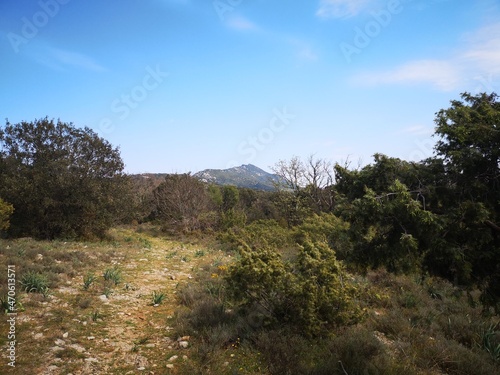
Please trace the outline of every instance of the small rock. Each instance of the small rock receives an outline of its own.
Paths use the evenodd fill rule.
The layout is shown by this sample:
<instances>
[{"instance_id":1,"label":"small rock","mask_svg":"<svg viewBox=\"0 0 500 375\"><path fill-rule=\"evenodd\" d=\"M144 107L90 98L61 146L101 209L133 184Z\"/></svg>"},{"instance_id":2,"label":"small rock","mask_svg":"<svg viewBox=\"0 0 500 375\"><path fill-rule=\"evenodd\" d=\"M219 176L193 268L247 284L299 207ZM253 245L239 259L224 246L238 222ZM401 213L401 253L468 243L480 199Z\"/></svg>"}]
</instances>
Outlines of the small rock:
<instances>
[{"instance_id":1,"label":"small rock","mask_svg":"<svg viewBox=\"0 0 500 375\"><path fill-rule=\"evenodd\" d=\"M183 355L183 358L182 356L183 360L187 360L188 359L187 355Z\"/></svg>"},{"instance_id":2,"label":"small rock","mask_svg":"<svg viewBox=\"0 0 500 375\"><path fill-rule=\"evenodd\" d=\"M170 279L172 280L176 280L176 279L175 275L170 275Z\"/></svg>"},{"instance_id":3,"label":"small rock","mask_svg":"<svg viewBox=\"0 0 500 375\"><path fill-rule=\"evenodd\" d=\"M154 348L155 346L155 344L151 343L150 344L146 344L145 347L148 348Z\"/></svg>"},{"instance_id":4,"label":"small rock","mask_svg":"<svg viewBox=\"0 0 500 375\"><path fill-rule=\"evenodd\" d=\"M100 295L98 298L102 301L107 301L108 299L109 298L105 295Z\"/></svg>"},{"instance_id":5,"label":"small rock","mask_svg":"<svg viewBox=\"0 0 500 375\"><path fill-rule=\"evenodd\" d=\"M89 340L93 340L96 338L93 336L88 336L87 339Z\"/></svg>"},{"instance_id":6,"label":"small rock","mask_svg":"<svg viewBox=\"0 0 500 375\"><path fill-rule=\"evenodd\" d=\"M87 350L84 347L78 344L73 344L71 345L70 346L70 347L77 351L79 353L83 353Z\"/></svg>"},{"instance_id":7,"label":"small rock","mask_svg":"<svg viewBox=\"0 0 500 375\"><path fill-rule=\"evenodd\" d=\"M170 362L172 362L176 360L177 358L178 360L178 356L176 355L174 355L167 360Z\"/></svg>"},{"instance_id":8,"label":"small rock","mask_svg":"<svg viewBox=\"0 0 500 375\"><path fill-rule=\"evenodd\" d=\"M47 369L49 372L57 371L55 370L59 369L59 367L54 365L49 366Z\"/></svg>"},{"instance_id":9,"label":"small rock","mask_svg":"<svg viewBox=\"0 0 500 375\"><path fill-rule=\"evenodd\" d=\"M63 338L68 338L69 334L70 333L66 332L63 334Z\"/></svg>"},{"instance_id":10,"label":"small rock","mask_svg":"<svg viewBox=\"0 0 500 375\"><path fill-rule=\"evenodd\" d=\"M34 339L37 340L38 340L44 337L43 333L37 333L34 335Z\"/></svg>"},{"instance_id":11,"label":"small rock","mask_svg":"<svg viewBox=\"0 0 500 375\"><path fill-rule=\"evenodd\" d=\"M84 326L88 325L87 324L87 321L83 321L82 324Z\"/></svg>"},{"instance_id":12,"label":"small rock","mask_svg":"<svg viewBox=\"0 0 500 375\"><path fill-rule=\"evenodd\" d=\"M85 361L88 362L96 363L99 362L97 358L86 358Z\"/></svg>"},{"instance_id":13,"label":"small rock","mask_svg":"<svg viewBox=\"0 0 500 375\"><path fill-rule=\"evenodd\" d=\"M144 371L145 369L145 367L138 367L137 370L140 371Z\"/></svg>"},{"instance_id":14,"label":"small rock","mask_svg":"<svg viewBox=\"0 0 500 375\"><path fill-rule=\"evenodd\" d=\"M56 339L55 342L55 343L57 346L61 346L65 345L65 341L60 339Z\"/></svg>"},{"instance_id":15,"label":"small rock","mask_svg":"<svg viewBox=\"0 0 500 375\"><path fill-rule=\"evenodd\" d=\"M37 254L36 259L37 260L39 261L43 259L43 255L41 254Z\"/></svg>"},{"instance_id":16,"label":"small rock","mask_svg":"<svg viewBox=\"0 0 500 375\"><path fill-rule=\"evenodd\" d=\"M174 367L174 365L172 364L168 364L167 363L166 368L171 369L175 368Z\"/></svg>"},{"instance_id":17,"label":"small rock","mask_svg":"<svg viewBox=\"0 0 500 375\"><path fill-rule=\"evenodd\" d=\"M179 346L179 347L184 348L184 349L188 347L189 346L189 342L187 341L180 341L178 342Z\"/></svg>"}]
</instances>

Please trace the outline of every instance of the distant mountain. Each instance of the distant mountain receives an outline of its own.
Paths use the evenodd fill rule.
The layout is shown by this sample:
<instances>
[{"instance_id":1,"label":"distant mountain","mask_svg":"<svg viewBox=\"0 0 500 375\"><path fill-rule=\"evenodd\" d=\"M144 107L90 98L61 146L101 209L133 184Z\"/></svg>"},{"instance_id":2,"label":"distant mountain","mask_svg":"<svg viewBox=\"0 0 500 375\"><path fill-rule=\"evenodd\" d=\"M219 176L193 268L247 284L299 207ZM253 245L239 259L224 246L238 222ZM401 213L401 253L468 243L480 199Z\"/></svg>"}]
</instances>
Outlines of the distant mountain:
<instances>
[{"instance_id":1,"label":"distant mountain","mask_svg":"<svg viewBox=\"0 0 500 375\"><path fill-rule=\"evenodd\" d=\"M208 169L195 173L193 176L198 178L202 181L219 185L231 185L259 190L271 191L275 189L273 182L277 182L279 179L277 175L269 173L251 164L248 164L223 170L217 169Z\"/></svg>"}]
</instances>

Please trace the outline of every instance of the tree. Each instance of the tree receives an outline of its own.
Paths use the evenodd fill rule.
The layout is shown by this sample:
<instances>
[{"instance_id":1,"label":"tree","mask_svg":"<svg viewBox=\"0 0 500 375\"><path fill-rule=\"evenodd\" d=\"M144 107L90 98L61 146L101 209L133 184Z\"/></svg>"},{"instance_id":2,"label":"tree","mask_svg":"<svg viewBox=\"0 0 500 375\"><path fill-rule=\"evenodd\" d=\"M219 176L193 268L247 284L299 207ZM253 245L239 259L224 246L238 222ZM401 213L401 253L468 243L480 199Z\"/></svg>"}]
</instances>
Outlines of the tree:
<instances>
[{"instance_id":1,"label":"tree","mask_svg":"<svg viewBox=\"0 0 500 375\"><path fill-rule=\"evenodd\" d=\"M480 285L483 289L483 299L500 309L500 239L500 103L498 95L482 93L475 96L465 92L461 95L462 101L452 100L450 108L439 111L436 116L436 133L440 138L436 146L436 152L442 163L447 182L446 192L447 197L442 199L447 202L446 223L443 239L447 246L441 247L448 251L447 257L438 251L434 256L435 260L441 260L441 268L454 269L456 263L465 264L466 272L462 272L461 281Z\"/></svg>"},{"instance_id":2,"label":"tree","mask_svg":"<svg viewBox=\"0 0 500 375\"><path fill-rule=\"evenodd\" d=\"M0 233L8 229L10 225L9 221L10 217L14 211L14 209L12 205L6 202L0 198Z\"/></svg>"},{"instance_id":3,"label":"tree","mask_svg":"<svg viewBox=\"0 0 500 375\"><path fill-rule=\"evenodd\" d=\"M82 129L69 124L45 118L31 122L8 123L0 129L0 195L15 206L9 233L16 236L31 236L39 238L103 236L108 228L120 217L126 203L126 177L122 172L124 165L118 150L87 127Z\"/></svg>"},{"instance_id":4,"label":"tree","mask_svg":"<svg viewBox=\"0 0 500 375\"><path fill-rule=\"evenodd\" d=\"M316 159L311 154L306 162L295 156L290 161L281 160L272 168L275 174L279 176L277 187L278 192L276 201L289 226L300 224L305 217L309 216L312 212L316 213L328 211L332 211L335 203L335 197L333 170L330 163L322 159Z\"/></svg>"},{"instance_id":5,"label":"tree","mask_svg":"<svg viewBox=\"0 0 500 375\"><path fill-rule=\"evenodd\" d=\"M437 155L442 157L449 179L455 186L458 200L469 200L473 202L482 202L490 212L489 218L485 221L485 225L500 234L500 225L495 222L499 219L500 209L500 103L495 93L488 95L484 93L474 96L468 93L461 94L463 101L451 101L451 108L438 111L436 119L436 133L440 138L436 146Z\"/></svg>"},{"instance_id":6,"label":"tree","mask_svg":"<svg viewBox=\"0 0 500 375\"><path fill-rule=\"evenodd\" d=\"M156 216L170 226L178 230L190 231L203 228L202 214L206 213L212 209L207 186L202 182L189 174L172 174L165 177L165 181L160 184L154 191L155 206Z\"/></svg>"}]
</instances>

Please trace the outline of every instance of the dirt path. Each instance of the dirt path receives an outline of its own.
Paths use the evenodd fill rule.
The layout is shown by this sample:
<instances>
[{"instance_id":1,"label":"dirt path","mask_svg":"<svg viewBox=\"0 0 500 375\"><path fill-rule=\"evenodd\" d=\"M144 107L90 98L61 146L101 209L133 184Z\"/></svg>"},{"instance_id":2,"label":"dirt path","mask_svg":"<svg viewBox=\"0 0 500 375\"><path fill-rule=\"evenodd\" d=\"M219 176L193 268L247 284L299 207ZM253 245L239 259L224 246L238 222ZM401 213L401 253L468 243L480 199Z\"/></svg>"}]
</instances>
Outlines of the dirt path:
<instances>
[{"instance_id":1,"label":"dirt path","mask_svg":"<svg viewBox=\"0 0 500 375\"><path fill-rule=\"evenodd\" d=\"M51 291L51 296L47 298L31 293L24 297L25 310L18 315L18 360L16 369L7 369L11 374L133 374L137 373L154 374L176 373L178 362L189 361L190 337L177 337L172 327L177 303L175 294L181 284L194 281L192 275L203 262L209 262L211 257L220 256L198 245L150 237L137 237L133 232L115 232L118 242L112 250L109 246L93 248L91 257L95 258L92 266L84 267L73 277L67 279L66 283ZM102 274L107 268L115 268L121 271L122 281L116 285L105 284ZM96 274L96 279L87 291L83 287L83 277L90 272ZM154 291L165 294L164 300L154 307L152 295Z\"/></svg>"}]
</instances>

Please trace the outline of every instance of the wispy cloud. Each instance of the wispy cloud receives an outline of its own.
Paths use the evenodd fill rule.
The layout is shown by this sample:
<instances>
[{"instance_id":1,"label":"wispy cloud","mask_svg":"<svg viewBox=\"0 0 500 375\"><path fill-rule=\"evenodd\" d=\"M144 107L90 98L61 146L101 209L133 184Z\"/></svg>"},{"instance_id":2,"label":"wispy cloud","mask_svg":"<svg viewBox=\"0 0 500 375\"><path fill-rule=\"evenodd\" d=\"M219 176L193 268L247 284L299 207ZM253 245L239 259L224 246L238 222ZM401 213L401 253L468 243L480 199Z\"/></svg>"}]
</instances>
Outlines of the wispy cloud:
<instances>
[{"instance_id":1,"label":"wispy cloud","mask_svg":"<svg viewBox=\"0 0 500 375\"><path fill-rule=\"evenodd\" d=\"M305 62L313 62L318 60L319 58L318 54L312 44L308 41L299 38L293 37L285 37L284 40L293 47L295 51L295 55L300 61Z\"/></svg>"},{"instance_id":2,"label":"wispy cloud","mask_svg":"<svg viewBox=\"0 0 500 375\"><path fill-rule=\"evenodd\" d=\"M26 46L21 53L30 59L53 70L62 71L70 69L75 69L99 72L108 71L105 67L100 64L94 59L82 53L54 47L51 44L39 37L35 40L32 40L29 45Z\"/></svg>"},{"instance_id":3,"label":"wispy cloud","mask_svg":"<svg viewBox=\"0 0 500 375\"><path fill-rule=\"evenodd\" d=\"M298 50L298 54L299 59L307 61L316 61L318 60L318 56L314 50L307 46L304 46Z\"/></svg>"},{"instance_id":4,"label":"wispy cloud","mask_svg":"<svg viewBox=\"0 0 500 375\"><path fill-rule=\"evenodd\" d=\"M319 8L316 13L317 16L321 18L347 18L355 16L363 12L369 8L371 8L373 4L378 2L378 0L320 0Z\"/></svg>"},{"instance_id":5,"label":"wispy cloud","mask_svg":"<svg viewBox=\"0 0 500 375\"><path fill-rule=\"evenodd\" d=\"M404 128L398 133L406 134L415 135L413 136L421 135L425 135L429 136L433 134L434 130L433 128L428 126L422 125L415 125Z\"/></svg>"},{"instance_id":6,"label":"wispy cloud","mask_svg":"<svg viewBox=\"0 0 500 375\"><path fill-rule=\"evenodd\" d=\"M451 90L455 87L460 80L461 73L450 61L432 60L419 60L410 62L386 72L370 72L357 75L354 79L356 83L364 85L398 84L407 83L414 84L429 83L438 89L446 91Z\"/></svg>"},{"instance_id":7,"label":"wispy cloud","mask_svg":"<svg viewBox=\"0 0 500 375\"><path fill-rule=\"evenodd\" d=\"M444 59L423 59L411 61L385 71L362 72L353 77L353 82L360 85L409 84L429 84L441 91L449 91L457 89L464 89L471 90L471 86L476 85L484 86L483 91L491 91L495 77L500 75L500 22L483 28L462 38L462 44L451 57Z\"/></svg>"},{"instance_id":8,"label":"wispy cloud","mask_svg":"<svg viewBox=\"0 0 500 375\"><path fill-rule=\"evenodd\" d=\"M231 28L232 29L240 31L255 31L259 30L259 28L256 24L249 20L243 17L238 15L234 15L234 16L229 17L226 22L227 26Z\"/></svg>"},{"instance_id":9,"label":"wispy cloud","mask_svg":"<svg viewBox=\"0 0 500 375\"><path fill-rule=\"evenodd\" d=\"M49 52L56 61L65 66L69 66L87 70L102 72L107 70L104 67L100 65L93 59L83 54L75 52L62 50L56 48L52 48Z\"/></svg>"},{"instance_id":10,"label":"wispy cloud","mask_svg":"<svg viewBox=\"0 0 500 375\"><path fill-rule=\"evenodd\" d=\"M500 73L500 23L496 23L482 28L476 32L465 36L464 39L469 47L460 55L464 62L480 70L488 72L492 74Z\"/></svg>"}]
</instances>

